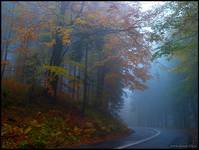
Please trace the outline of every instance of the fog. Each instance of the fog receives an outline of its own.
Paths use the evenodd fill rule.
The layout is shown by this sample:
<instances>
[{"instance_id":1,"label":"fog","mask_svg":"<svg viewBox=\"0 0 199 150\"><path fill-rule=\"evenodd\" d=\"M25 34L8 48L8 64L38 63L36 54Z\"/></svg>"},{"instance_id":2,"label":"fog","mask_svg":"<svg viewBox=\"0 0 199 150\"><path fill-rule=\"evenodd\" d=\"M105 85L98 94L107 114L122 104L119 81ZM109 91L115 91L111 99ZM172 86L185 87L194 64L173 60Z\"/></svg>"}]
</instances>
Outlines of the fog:
<instances>
[{"instance_id":1,"label":"fog","mask_svg":"<svg viewBox=\"0 0 199 150\"><path fill-rule=\"evenodd\" d=\"M175 91L180 85L181 79L180 75L176 74L172 71L171 71L173 67L177 64L177 60L167 60L164 58L162 58L157 61L152 63L150 71L152 76L152 78L146 82L148 88L143 91L139 91L135 90L134 93L127 89L123 90L127 93L123 95L124 100L124 104L119 114L121 118L127 125L132 127L139 126L159 127L164 128L164 127L169 128L193 128L197 126L196 123L197 122L194 118L194 110L193 106L188 103L188 105L184 104L184 99L177 99L176 96L181 93L175 93Z\"/></svg>"}]
</instances>

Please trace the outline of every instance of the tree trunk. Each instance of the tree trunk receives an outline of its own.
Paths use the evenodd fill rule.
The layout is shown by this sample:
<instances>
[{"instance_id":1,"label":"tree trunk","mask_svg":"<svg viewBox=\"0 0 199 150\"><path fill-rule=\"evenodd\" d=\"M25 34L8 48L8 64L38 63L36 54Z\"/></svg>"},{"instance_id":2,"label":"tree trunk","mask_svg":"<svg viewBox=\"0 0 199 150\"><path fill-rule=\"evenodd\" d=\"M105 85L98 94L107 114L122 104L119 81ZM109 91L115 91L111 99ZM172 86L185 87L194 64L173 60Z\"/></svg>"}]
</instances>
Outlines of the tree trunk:
<instances>
[{"instance_id":1,"label":"tree trunk","mask_svg":"<svg viewBox=\"0 0 199 150\"><path fill-rule=\"evenodd\" d=\"M9 30L7 25L6 24L6 29L4 30L7 30L8 34L8 36L5 44L6 45L2 44L2 49L5 50L4 60L5 61L7 61L8 48L10 44L10 42L8 40L11 38L13 30L12 32L12 30L14 23L11 19L10 21L11 21L10 29ZM1 74L1 79L2 81L3 77L5 70L6 66L5 63L2 67ZM13 17L14 15L13 11L15 7L16 6L13 7L11 12L12 12L11 16ZM1 58L3 56L2 54ZM4 48L5 46L5 49Z\"/></svg>"},{"instance_id":2,"label":"tree trunk","mask_svg":"<svg viewBox=\"0 0 199 150\"><path fill-rule=\"evenodd\" d=\"M85 62L84 76L84 83L83 96L83 100L82 111L83 116L85 112L86 103L87 99L87 70L88 56L88 51L86 46L85 48L85 60L84 64Z\"/></svg>"},{"instance_id":3,"label":"tree trunk","mask_svg":"<svg viewBox=\"0 0 199 150\"><path fill-rule=\"evenodd\" d=\"M77 80L78 78L78 84L77 82L78 86L77 84L76 98L78 101L80 98L80 80L79 82L81 74L81 73L79 69L78 70L78 75Z\"/></svg>"},{"instance_id":4,"label":"tree trunk","mask_svg":"<svg viewBox=\"0 0 199 150\"><path fill-rule=\"evenodd\" d=\"M73 74L74 78L73 83L72 94L72 98L75 99L76 85L76 66L74 66L73 70Z\"/></svg>"}]
</instances>

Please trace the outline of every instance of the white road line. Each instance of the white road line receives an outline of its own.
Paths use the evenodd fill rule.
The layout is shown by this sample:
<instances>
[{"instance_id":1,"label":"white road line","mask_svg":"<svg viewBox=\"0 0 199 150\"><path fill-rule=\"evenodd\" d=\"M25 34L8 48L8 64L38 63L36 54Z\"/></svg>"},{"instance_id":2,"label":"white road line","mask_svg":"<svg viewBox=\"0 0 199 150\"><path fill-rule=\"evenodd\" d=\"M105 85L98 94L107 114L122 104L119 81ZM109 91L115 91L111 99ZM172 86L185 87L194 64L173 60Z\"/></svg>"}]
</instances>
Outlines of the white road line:
<instances>
[{"instance_id":1,"label":"white road line","mask_svg":"<svg viewBox=\"0 0 199 150\"><path fill-rule=\"evenodd\" d=\"M131 146L142 143L143 142L150 140L155 137L159 135L160 133L161 132L155 129L151 129L157 132L156 134L150 137L137 141L133 143L128 144L121 146L115 148L117 149L121 149L126 148L130 146Z\"/></svg>"}]
</instances>

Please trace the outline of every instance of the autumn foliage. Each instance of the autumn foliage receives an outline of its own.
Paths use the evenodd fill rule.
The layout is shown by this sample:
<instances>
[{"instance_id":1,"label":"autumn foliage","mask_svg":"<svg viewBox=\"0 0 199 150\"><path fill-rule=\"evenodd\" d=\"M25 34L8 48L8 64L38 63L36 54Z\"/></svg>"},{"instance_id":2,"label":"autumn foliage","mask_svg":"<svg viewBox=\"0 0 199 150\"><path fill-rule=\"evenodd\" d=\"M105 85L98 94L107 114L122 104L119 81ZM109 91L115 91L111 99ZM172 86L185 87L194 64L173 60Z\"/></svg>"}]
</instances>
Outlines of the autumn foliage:
<instances>
[{"instance_id":1,"label":"autumn foliage","mask_svg":"<svg viewBox=\"0 0 199 150\"><path fill-rule=\"evenodd\" d=\"M2 123L5 130L4 136L4 147L23 147L28 146L55 147L64 143L66 145L74 145L78 143L88 143L94 135L99 142L102 136L118 131L123 132L125 127L120 124L111 126L111 124L116 124L113 117L109 117L113 122L105 120L107 124L106 127L102 118L92 120L88 113L91 108L91 114L96 110L104 115L115 115L122 101L123 88L128 88L132 90L146 90L145 81L151 77L148 73L151 55L146 41L143 34L140 30L140 25L144 22L137 4L131 6L122 2L71 2L54 1L50 2L3 2L2 20L3 38L2 52L3 58L0 65L4 67L1 72L3 81L2 85L4 89L4 101L7 109L4 114L6 122ZM6 123L9 119L5 114L14 112L15 108L9 107L13 105L20 108L17 112L30 113L21 123L17 122L14 126L11 122ZM57 106L54 111L49 110L43 111L39 114L40 119L34 118L32 112L26 112L29 108L36 113L47 107L54 107L54 105L61 105L65 102L68 102L64 106L70 110L75 110L67 107L76 105L77 113L62 111ZM19 105L14 103L15 99L21 101ZM15 127L24 123L23 127ZM10 135L14 137L14 141L11 140ZM39 108L31 108L35 105ZM44 106L39 105L44 102ZM23 109L21 105L27 107ZM18 132L20 136L14 134Z\"/></svg>"}]
</instances>

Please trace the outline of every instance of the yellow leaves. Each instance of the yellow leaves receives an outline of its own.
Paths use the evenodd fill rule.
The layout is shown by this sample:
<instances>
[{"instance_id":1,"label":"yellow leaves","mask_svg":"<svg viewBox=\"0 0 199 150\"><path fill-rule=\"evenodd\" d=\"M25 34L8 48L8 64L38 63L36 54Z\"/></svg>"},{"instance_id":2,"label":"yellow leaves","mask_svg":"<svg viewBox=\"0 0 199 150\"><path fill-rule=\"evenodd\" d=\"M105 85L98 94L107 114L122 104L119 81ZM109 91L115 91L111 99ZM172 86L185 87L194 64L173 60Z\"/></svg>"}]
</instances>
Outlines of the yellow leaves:
<instances>
[{"instance_id":1,"label":"yellow leaves","mask_svg":"<svg viewBox=\"0 0 199 150\"><path fill-rule=\"evenodd\" d=\"M71 43L70 42L70 40L69 35L67 35L65 34L62 39L63 46L64 45Z\"/></svg>"},{"instance_id":2,"label":"yellow leaves","mask_svg":"<svg viewBox=\"0 0 199 150\"><path fill-rule=\"evenodd\" d=\"M70 34L72 31L72 29L70 28L64 28L59 26L57 27L56 28L57 34L61 35L62 37L62 44L65 45L69 44L70 42ZM44 42L44 46L45 45L50 48L56 43L55 39L52 39L52 40L48 42ZM50 33L51 35L51 32Z\"/></svg>"},{"instance_id":3,"label":"yellow leaves","mask_svg":"<svg viewBox=\"0 0 199 150\"><path fill-rule=\"evenodd\" d=\"M44 46L45 45L50 48L55 44L55 39L53 39L49 42L44 42Z\"/></svg>"},{"instance_id":4,"label":"yellow leaves","mask_svg":"<svg viewBox=\"0 0 199 150\"><path fill-rule=\"evenodd\" d=\"M70 28L61 28L60 31L64 34L70 34L72 31L72 29Z\"/></svg>"},{"instance_id":5,"label":"yellow leaves","mask_svg":"<svg viewBox=\"0 0 199 150\"><path fill-rule=\"evenodd\" d=\"M80 25L85 25L86 23L86 21L78 17L75 21L75 24Z\"/></svg>"},{"instance_id":6,"label":"yellow leaves","mask_svg":"<svg viewBox=\"0 0 199 150\"><path fill-rule=\"evenodd\" d=\"M24 134L25 134L29 133L32 129L33 128L29 127L24 130Z\"/></svg>"},{"instance_id":7,"label":"yellow leaves","mask_svg":"<svg viewBox=\"0 0 199 150\"><path fill-rule=\"evenodd\" d=\"M59 31L62 35L62 41L63 45L69 44L70 42L70 34L72 31L72 29L70 28L64 28L61 27L60 26Z\"/></svg>"},{"instance_id":8,"label":"yellow leaves","mask_svg":"<svg viewBox=\"0 0 199 150\"><path fill-rule=\"evenodd\" d=\"M56 66L44 65L45 66L43 67L51 72L56 74L57 75L64 75L68 73L68 70L62 67Z\"/></svg>"},{"instance_id":9,"label":"yellow leaves","mask_svg":"<svg viewBox=\"0 0 199 150\"><path fill-rule=\"evenodd\" d=\"M74 76L72 76L70 75L68 70L65 68L57 66L43 65L43 67L53 73L55 74L53 75L61 75L66 78L72 80L74 80Z\"/></svg>"},{"instance_id":10,"label":"yellow leaves","mask_svg":"<svg viewBox=\"0 0 199 150\"><path fill-rule=\"evenodd\" d=\"M4 123L3 123L1 135L2 136L9 134L20 135L24 134L28 134L32 129L31 127L28 127L25 129L22 128L17 126L12 127L11 125Z\"/></svg>"}]
</instances>

